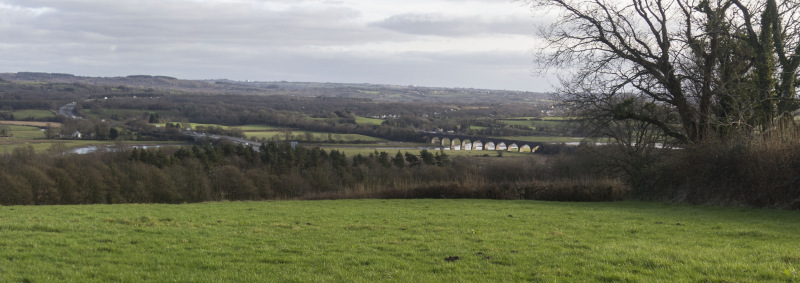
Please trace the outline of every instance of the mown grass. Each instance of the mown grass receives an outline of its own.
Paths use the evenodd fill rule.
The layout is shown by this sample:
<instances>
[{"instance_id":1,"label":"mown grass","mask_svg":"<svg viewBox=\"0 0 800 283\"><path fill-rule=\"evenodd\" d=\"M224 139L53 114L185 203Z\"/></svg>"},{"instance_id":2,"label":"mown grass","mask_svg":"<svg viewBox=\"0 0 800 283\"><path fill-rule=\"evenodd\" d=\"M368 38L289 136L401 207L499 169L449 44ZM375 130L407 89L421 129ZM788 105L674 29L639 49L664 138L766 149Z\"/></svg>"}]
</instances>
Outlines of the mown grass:
<instances>
[{"instance_id":1,"label":"mown grass","mask_svg":"<svg viewBox=\"0 0 800 283\"><path fill-rule=\"evenodd\" d=\"M16 120L20 120L30 118L36 119L54 117L55 115L56 114L51 111L47 110L20 110L22 111L17 111L13 112L13 114Z\"/></svg>"},{"instance_id":2,"label":"mown grass","mask_svg":"<svg viewBox=\"0 0 800 283\"><path fill-rule=\"evenodd\" d=\"M234 202L170 205L17 206L0 208L0 281L7 282L109 282L169 281L348 282L398 281L403 282L623 281L642 282L799 282L796 271L800 266L800 222L796 212L767 210L704 207L640 202L594 203L559 203L527 201L456 200L344 200L336 201Z\"/></svg>"}]
</instances>

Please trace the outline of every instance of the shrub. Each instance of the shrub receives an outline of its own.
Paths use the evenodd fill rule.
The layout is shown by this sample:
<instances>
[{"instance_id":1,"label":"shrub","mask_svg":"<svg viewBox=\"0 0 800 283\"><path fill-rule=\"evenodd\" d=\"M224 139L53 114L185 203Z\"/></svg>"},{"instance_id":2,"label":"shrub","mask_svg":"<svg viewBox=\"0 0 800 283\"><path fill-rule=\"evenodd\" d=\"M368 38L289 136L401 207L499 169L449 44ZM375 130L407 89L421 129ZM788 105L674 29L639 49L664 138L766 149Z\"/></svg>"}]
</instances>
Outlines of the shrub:
<instances>
[{"instance_id":1,"label":"shrub","mask_svg":"<svg viewBox=\"0 0 800 283\"><path fill-rule=\"evenodd\" d=\"M739 205L780 208L800 208L800 143L796 140L787 140L776 138L760 138L756 139L722 142L710 142L684 150L674 158L665 159L643 177L641 182L635 185L634 196L641 199L681 201L696 204Z\"/></svg>"}]
</instances>

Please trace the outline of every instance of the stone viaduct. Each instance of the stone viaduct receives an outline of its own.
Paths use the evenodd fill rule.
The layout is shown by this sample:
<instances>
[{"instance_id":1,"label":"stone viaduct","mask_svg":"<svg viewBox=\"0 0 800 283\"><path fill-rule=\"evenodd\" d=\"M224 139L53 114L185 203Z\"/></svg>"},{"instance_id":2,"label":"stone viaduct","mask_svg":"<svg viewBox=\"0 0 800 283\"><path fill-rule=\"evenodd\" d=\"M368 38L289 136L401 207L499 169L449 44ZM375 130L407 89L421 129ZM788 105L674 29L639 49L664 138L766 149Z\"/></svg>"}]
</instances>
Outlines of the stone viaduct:
<instances>
[{"instance_id":1,"label":"stone viaduct","mask_svg":"<svg viewBox=\"0 0 800 283\"><path fill-rule=\"evenodd\" d=\"M440 145L444 150L476 150L520 152L528 152L533 153L541 147L544 143L522 141L498 138L492 138L442 133L426 133L424 139L432 144Z\"/></svg>"}]
</instances>

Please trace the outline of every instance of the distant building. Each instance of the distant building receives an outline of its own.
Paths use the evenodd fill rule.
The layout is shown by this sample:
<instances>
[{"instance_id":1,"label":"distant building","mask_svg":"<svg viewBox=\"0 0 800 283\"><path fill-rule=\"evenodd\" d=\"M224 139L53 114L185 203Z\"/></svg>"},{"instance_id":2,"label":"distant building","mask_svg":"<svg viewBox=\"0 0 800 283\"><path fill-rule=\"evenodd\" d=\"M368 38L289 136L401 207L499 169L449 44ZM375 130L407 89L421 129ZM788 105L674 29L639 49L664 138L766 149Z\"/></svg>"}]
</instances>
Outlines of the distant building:
<instances>
[{"instance_id":1,"label":"distant building","mask_svg":"<svg viewBox=\"0 0 800 283\"><path fill-rule=\"evenodd\" d=\"M72 133L71 138L76 139L80 139L81 137L81 133L78 131L74 131L76 132Z\"/></svg>"}]
</instances>

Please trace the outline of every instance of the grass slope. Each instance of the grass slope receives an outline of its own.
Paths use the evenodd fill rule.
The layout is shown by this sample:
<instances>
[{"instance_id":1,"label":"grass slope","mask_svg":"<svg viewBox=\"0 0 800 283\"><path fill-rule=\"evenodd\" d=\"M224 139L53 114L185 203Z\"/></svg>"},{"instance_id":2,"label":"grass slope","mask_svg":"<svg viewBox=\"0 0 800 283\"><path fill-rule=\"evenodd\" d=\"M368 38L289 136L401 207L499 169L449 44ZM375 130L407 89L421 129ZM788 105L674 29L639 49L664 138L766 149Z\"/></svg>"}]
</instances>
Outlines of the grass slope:
<instances>
[{"instance_id":1,"label":"grass slope","mask_svg":"<svg viewBox=\"0 0 800 283\"><path fill-rule=\"evenodd\" d=\"M340 201L211 203L178 205L121 205L0 207L0 282L44 282L61 281L90 282L190 281L222 282L363 282L386 281L416 282L553 281L722 282L769 281L798 282L796 270L800 268L800 218L793 211L717 208L634 202L608 203L553 203L528 201L454 200L346 200Z\"/></svg>"}]
</instances>

